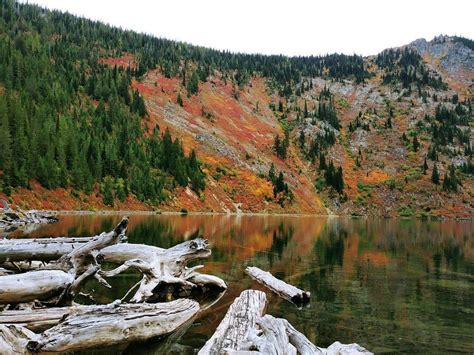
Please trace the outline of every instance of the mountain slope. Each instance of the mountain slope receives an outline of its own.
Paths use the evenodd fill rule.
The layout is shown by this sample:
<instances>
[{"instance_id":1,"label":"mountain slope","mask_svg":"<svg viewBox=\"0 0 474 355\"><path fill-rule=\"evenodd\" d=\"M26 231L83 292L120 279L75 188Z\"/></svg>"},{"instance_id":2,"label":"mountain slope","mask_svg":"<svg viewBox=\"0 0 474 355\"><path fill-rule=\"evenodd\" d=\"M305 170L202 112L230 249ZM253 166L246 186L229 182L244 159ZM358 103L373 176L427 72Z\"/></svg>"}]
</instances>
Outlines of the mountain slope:
<instances>
[{"instance_id":1,"label":"mountain slope","mask_svg":"<svg viewBox=\"0 0 474 355\"><path fill-rule=\"evenodd\" d=\"M0 51L6 62L17 63L0 73L0 98L22 97L24 107L31 115L25 126L25 135L37 140L26 128L33 122L60 122L56 127L91 126L109 143L93 147L97 136L76 141L78 160L63 158L62 147L66 144L53 135L51 147L45 146L45 162L59 167L63 180L34 165L36 146L24 142L26 172L20 174L0 159L3 190L13 202L23 207L64 209L111 208L151 209L176 211L301 213L363 215L472 217L474 210L474 186L472 176L473 117L472 112L473 54L472 41L455 37L438 37L432 41L418 40L402 48L387 50L374 57L336 55L294 58L226 53L119 30L94 22L59 13L2 0L2 24L6 40ZM68 96L61 100L42 101L38 96L39 89L50 93L49 97L58 97L60 91L55 88L34 88L26 81L15 81L32 52L51 62L45 69L48 75L70 81L64 88ZM6 147L16 154L15 116L7 103L1 127L9 127ZM41 116L38 107L54 106L50 116ZM173 138L167 151L165 147L167 129ZM95 152L96 159L91 161L89 152ZM110 154L112 148L125 153ZM437 169L439 184L432 175ZM135 136L125 133L127 126ZM73 135L68 127L64 135ZM81 171L89 172L81 178Z\"/></svg>"}]
</instances>

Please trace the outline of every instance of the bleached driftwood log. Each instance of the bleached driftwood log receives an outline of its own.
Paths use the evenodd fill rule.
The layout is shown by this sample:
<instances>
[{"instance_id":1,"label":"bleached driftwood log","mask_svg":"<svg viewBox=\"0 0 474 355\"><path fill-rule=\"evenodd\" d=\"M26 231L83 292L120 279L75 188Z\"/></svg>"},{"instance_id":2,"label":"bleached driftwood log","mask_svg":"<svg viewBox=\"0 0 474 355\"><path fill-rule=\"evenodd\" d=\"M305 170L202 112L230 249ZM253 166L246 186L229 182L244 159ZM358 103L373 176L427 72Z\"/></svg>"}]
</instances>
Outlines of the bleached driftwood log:
<instances>
[{"instance_id":1,"label":"bleached driftwood log","mask_svg":"<svg viewBox=\"0 0 474 355\"><path fill-rule=\"evenodd\" d=\"M0 277L0 303L18 303L27 302L35 300L46 300L59 295L74 282L74 275L60 270L42 270L38 271L33 271L22 274L10 275Z\"/></svg>"},{"instance_id":2,"label":"bleached driftwood log","mask_svg":"<svg viewBox=\"0 0 474 355\"><path fill-rule=\"evenodd\" d=\"M122 265L113 270L99 273L94 276L112 277L131 267L137 269L144 275L132 300L134 302L150 301L157 293L157 286L174 285L176 294L188 294L190 290L196 287L206 288L225 289L226 285L224 281L216 276L198 273L196 270L203 266L196 266L190 269L186 266L190 261L208 257L211 253L206 240L199 238L194 240L183 242L171 248L167 249L141 244L132 244L118 243L103 247L99 253L94 253L95 260L105 261ZM59 268L65 270L72 266L66 263L63 267L66 252L77 254L84 247L86 239L92 242L92 238L61 238L57 241L51 238L20 240L14 240L0 241L0 261L4 261L0 266L11 271L20 272L28 270L55 269ZM64 255L58 260L51 260L60 256ZM50 261L50 263L45 265L44 261Z\"/></svg>"},{"instance_id":3,"label":"bleached driftwood log","mask_svg":"<svg viewBox=\"0 0 474 355\"><path fill-rule=\"evenodd\" d=\"M46 238L24 239L6 239L0 240L0 263L22 261L31 261L35 260L40 261L49 261L56 260L65 255L82 246L92 239L88 237L74 238L57 237L59 238Z\"/></svg>"},{"instance_id":4,"label":"bleached driftwood log","mask_svg":"<svg viewBox=\"0 0 474 355\"><path fill-rule=\"evenodd\" d=\"M152 300L161 286L170 285L176 285L182 289L189 290L197 286L201 286L219 289L226 289L227 287L223 280L215 276L202 274L195 271L203 266L201 264L188 269L187 265L190 261L209 257L211 253L206 239L198 238L190 241L186 241L168 249L159 249L145 253L140 258L130 259L117 268L109 271L102 271L101 275L107 277L112 277L130 268L134 268L140 271L143 275L142 279L137 286L138 288L130 302L144 302ZM127 252L127 244L122 245L117 245L111 252L107 251L102 255L104 260L117 262L133 255L140 256L139 248L132 249Z\"/></svg>"},{"instance_id":5,"label":"bleached driftwood log","mask_svg":"<svg viewBox=\"0 0 474 355\"><path fill-rule=\"evenodd\" d=\"M294 328L287 320L274 317L270 315L263 315L267 300L264 292L254 290L246 290L234 301L213 335L199 352L198 355L217 354L240 354L290 355L303 354L308 355L325 354L329 355L342 354L372 354L357 344L343 344L336 342L327 349L317 347L313 344L301 333Z\"/></svg>"},{"instance_id":6,"label":"bleached driftwood log","mask_svg":"<svg viewBox=\"0 0 474 355\"><path fill-rule=\"evenodd\" d=\"M238 350L244 350L244 343L249 332L256 327L256 321L263 316L267 301L265 293L260 291L252 290L244 290L241 294L230 306L224 318L221 322L213 335L199 352L198 355L215 354L222 354L227 351Z\"/></svg>"},{"instance_id":7,"label":"bleached driftwood log","mask_svg":"<svg viewBox=\"0 0 474 355\"><path fill-rule=\"evenodd\" d=\"M23 354L27 353L26 348L28 342L32 340L36 340L38 336L36 334L22 326L18 325L6 325L0 324L0 354L10 355L11 354Z\"/></svg>"},{"instance_id":8,"label":"bleached driftwood log","mask_svg":"<svg viewBox=\"0 0 474 355\"><path fill-rule=\"evenodd\" d=\"M40 308L32 308L17 310L5 310L0 312L0 325L14 325L23 326L36 333L39 333L60 323L60 321L70 314L74 314L77 315L87 313L85 312L99 311L104 308L112 306L109 305L77 305L64 307ZM203 311L211 307L222 298L224 292L221 293L209 299L204 300L204 302L200 302L200 311Z\"/></svg>"},{"instance_id":9,"label":"bleached driftwood log","mask_svg":"<svg viewBox=\"0 0 474 355\"><path fill-rule=\"evenodd\" d=\"M307 303L310 299L310 292L301 290L294 286L288 284L281 280L276 278L269 272L264 271L256 267L247 267L245 271L250 276L257 281L261 283L276 293L284 298L289 300L295 303Z\"/></svg>"},{"instance_id":10,"label":"bleached driftwood log","mask_svg":"<svg viewBox=\"0 0 474 355\"><path fill-rule=\"evenodd\" d=\"M86 243L55 261L46 265L43 269L15 275L0 276L0 303L16 303L27 302L37 300L47 300L53 297L59 297L54 303L70 303L78 293L81 286L88 277L93 276L104 285L109 286L105 281L97 272L100 268L96 258L100 249L108 245L117 243L124 234L128 225L128 218L124 218L116 227L113 231L106 233L105 232L96 237L92 238Z\"/></svg>"},{"instance_id":11,"label":"bleached driftwood log","mask_svg":"<svg viewBox=\"0 0 474 355\"><path fill-rule=\"evenodd\" d=\"M5 310L0 313L0 325L9 325L7 324L22 326L37 333L41 332L56 325L67 315L73 313L80 314L81 312L95 308L99 309L104 306L86 305L73 305L75 306L63 307L43 308L39 308L16 310Z\"/></svg>"},{"instance_id":12,"label":"bleached driftwood log","mask_svg":"<svg viewBox=\"0 0 474 355\"><path fill-rule=\"evenodd\" d=\"M65 352L96 348L135 341L143 341L151 338L168 334L176 330L195 316L199 310L199 304L195 301L188 299L180 299L168 303L146 304L114 304L103 306L97 306L75 314L73 312L65 317L64 321L40 334L38 338L28 342L27 349L34 352Z\"/></svg>"}]
</instances>

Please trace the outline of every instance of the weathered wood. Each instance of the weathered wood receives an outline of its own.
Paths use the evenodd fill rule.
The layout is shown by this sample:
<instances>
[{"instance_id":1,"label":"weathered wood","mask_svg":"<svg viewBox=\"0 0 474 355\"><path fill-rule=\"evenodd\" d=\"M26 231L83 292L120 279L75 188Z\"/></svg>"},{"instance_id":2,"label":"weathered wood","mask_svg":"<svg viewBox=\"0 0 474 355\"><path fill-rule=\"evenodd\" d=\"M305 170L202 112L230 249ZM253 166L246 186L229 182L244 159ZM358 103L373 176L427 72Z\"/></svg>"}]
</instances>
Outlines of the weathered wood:
<instances>
[{"instance_id":1,"label":"weathered wood","mask_svg":"<svg viewBox=\"0 0 474 355\"><path fill-rule=\"evenodd\" d=\"M45 331L35 340L28 342L27 349L36 352L67 352L107 346L135 341L143 341L155 337L169 334L182 326L199 312L199 304L195 301L188 299L180 299L169 303L147 304L114 304L92 308L78 314L71 313L58 325Z\"/></svg>"},{"instance_id":2,"label":"weathered wood","mask_svg":"<svg viewBox=\"0 0 474 355\"><path fill-rule=\"evenodd\" d=\"M240 295L232 304L213 335L199 352L198 355L213 354L221 354L227 351L238 350L243 350L244 346L243 342L245 341L248 333L256 327L256 322L263 314L266 307L267 301L265 293L257 290L245 290Z\"/></svg>"},{"instance_id":3,"label":"weathered wood","mask_svg":"<svg viewBox=\"0 0 474 355\"><path fill-rule=\"evenodd\" d=\"M58 295L73 283L74 279L74 275L65 272L60 270L42 270L38 271L33 271L22 274L10 275L0 277L0 303L16 303L27 302L35 300L46 300Z\"/></svg>"},{"instance_id":4,"label":"weathered wood","mask_svg":"<svg viewBox=\"0 0 474 355\"><path fill-rule=\"evenodd\" d=\"M100 272L105 277L112 277L126 270L131 267L140 271L144 275L135 293L129 302L144 302L152 300L158 292L161 286L173 284L185 289L191 289L197 286L202 286L219 289L225 289L227 286L223 280L215 276L200 274L195 271L202 266L197 266L190 268L186 266L189 261L209 257L211 253L206 239L198 238L190 241L186 241L168 249L149 250L144 256L145 260L141 258L132 259L128 260L116 269ZM138 249L133 250L129 253L125 252L126 244L115 247L112 252L104 254L104 260L118 260L125 256L139 255Z\"/></svg>"},{"instance_id":5,"label":"weathered wood","mask_svg":"<svg viewBox=\"0 0 474 355\"><path fill-rule=\"evenodd\" d=\"M310 292L301 290L296 287L289 284L273 276L270 272L264 271L256 267L247 267L245 271L250 276L254 279L270 289L282 297L295 303L304 303L309 302L310 298Z\"/></svg>"},{"instance_id":6,"label":"weathered wood","mask_svg":"<svg viewBox=\"0 0 474 355\"><path fill-rule=\"evenodd\" d=\"M27 353L26 348L28 341L35 340L39 337L35 333L19 325L6 325L0 324L0 354L10 355L11 354L23 354Z\"/></svg>"},{"instance_id":7,"label":"weathered wood","mask_svg":"<svg viewBox=\"0 0 474 355\"><path fill-rule=\"evenodd\" d=\"M64 307L43 308L20 310L6 310L0 313L0 325L4 325L9 324L23 326L32 331L39 333L58 324L66 315L74 312L79 314L83 311L91 309L95 307L97 308L103 306L87 305L74 305L76 306Z\"/></svg>"},{"instance_id":8,"label":"weathered wood","mask_svg":"<svg viewBox=\"0 0 474 355\"><path fill-rule=\"evenodd\" d=\"M47 261L56 260L65 255L80 247L92 238L66 238L60 237L58 238L19 239L6 239L0 240L0 263L8 262L37 260L40 261Z\"/></svg>"},{"instance_id":9,"label":"weathered wood","mask_svg":"<svg viewBox=\"0 0 474 355\"><path fill-rule=\"evenodd\" d=\"M326 349L323 350L323 353L329 355L339 355L337 354L344 355L372 355L374 354L363 347L355 343L349 344L343 344L337 341L330 346Z\"/></svg>"},{"instance_id":10,"label":"weathered wood","mask_svg":"<svg viewBox=\"0 0 474 355\"><path fill-rule=\"evenodd\" d=\"M16 310L5 310L0 313L0 325L4 325L9 324L23 326L32 331L39 333L58 324L67 314L80 314L94 310L99 310L102 308L111 306L105 305L80 305L76 304L76 305L66 307L38 308ZM200 301L200 312L210 308L221 299L225 292L220 293L210 298Z\"/></svg>"},{"instance_id":11,"label":"weathered wood","mask_svg":"<svg viewBox=\"0 0 474 355\"><path fill-rule=\"evenodd\" d=\"M265 293L254 290L246 290L234 301L213 335L199 352L198 355L217 354L239 354L291 355L301 354L310 355L325 354L329 355L342 354L372 354L357 344L350 344L346 345L336 342L327 349L317 347L313 344L301 333L294 328L287 320L267 315L263 316L266 303Z\"/></svg>"},{"instance_id":12,"label":"weathered wood","mask_svg":"<svg viewBox=\"0 0 474 355\"><path fill-rule=\"evenodd\" d=\"M55 261L48 264L41 270L27 272L23 274L0 276L0 303L16 303L27 302L37 300L47 300L53 297L60 297L54 302L71 303L81 286L87 277L94 275L100 282L108 286L101 276L97 274L99 268L96 257L100 249L108 245L118 243L120 239L124 234L128 225L128 218L124 218L116 227L113 231L107 233L103 233L96 237L92 238L86 243Z\"/></svg>"},{"instance_id":13,"label":"weathered wood","mask_svg":"<svg viewBox=\"0 0 474 355\"><path fill-rule=\"evenodd\" d=\"M256 321L256 326L258 327L261 334L255 328L247 334L246 342L244 350L250 350L257 351L262 354L273 355L296 355L297 352L295 347L290 343L286 328L286 324L284 319L278 319L268 315L266 315Z\"/></svg>"}]
</instances>

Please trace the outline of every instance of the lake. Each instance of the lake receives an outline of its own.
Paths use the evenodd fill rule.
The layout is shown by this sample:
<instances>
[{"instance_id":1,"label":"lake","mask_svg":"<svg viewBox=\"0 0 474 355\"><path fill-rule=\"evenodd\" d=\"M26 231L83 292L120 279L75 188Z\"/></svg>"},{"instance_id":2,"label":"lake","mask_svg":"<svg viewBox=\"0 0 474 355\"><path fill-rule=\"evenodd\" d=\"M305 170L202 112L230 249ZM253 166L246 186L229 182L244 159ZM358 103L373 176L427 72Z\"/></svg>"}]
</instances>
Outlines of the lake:
<instances>
[{"instance_id":1,"label":"lake","mask_svg":"<svg viewBox=\"0 0 474 355\"><path fill-rule=\"evenodd\" d=\"M332 218L276 216L170 215L130 215L129 243L143 243L167 248L182 241L199 236L208 238L212 247L212 256L203 262L203 272L219 276L227 282L229 288L220 299L177 336L167 340L174 345L170 348L177 353L191 353L202 346L213 333L233 300L244 290L250 288L266 290L246 275L243 270L249 265L257 266L298 287L310 291L313 298L309 305L300 308L268 291L268 314L285 318L317 345L325 347L337 340L344 343L356 342L375 353L394 352L448 353L474 351L474 221L438 221ZM120 219L120 215L66 215L56 224L43 226L28 236L87 236L111 229ZM136 273L130 272L111 279L111 291L91 281L86 288L96 291L97 302L107 303L123 296L139 277ZM108 354L123 351L138 354L161 353L164 349L162 340L144 344L134 345L126 349L107 349Z\"/></svg>"}]
</instances>

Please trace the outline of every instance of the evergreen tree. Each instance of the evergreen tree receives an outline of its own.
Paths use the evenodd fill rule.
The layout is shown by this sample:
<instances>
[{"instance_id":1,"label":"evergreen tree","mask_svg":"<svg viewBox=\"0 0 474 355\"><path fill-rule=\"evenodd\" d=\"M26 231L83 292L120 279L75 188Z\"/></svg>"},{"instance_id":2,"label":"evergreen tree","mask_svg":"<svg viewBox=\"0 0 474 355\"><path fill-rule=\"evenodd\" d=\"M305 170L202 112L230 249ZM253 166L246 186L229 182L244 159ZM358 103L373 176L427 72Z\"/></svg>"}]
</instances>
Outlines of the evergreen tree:
<instances>
[{"instance_id":1,"label":"evergreen tree","mask_svg":"<svg viewBox=\"0 0 474 355\"><path fill-rule=\"evenodd\" d=\"M103 202L105 205L112 206L114 205L114 182L112 177L108 176L106 176L103 181L102 186Z\"/></svg>"},{"instance_id":2,"label":"evergreen tree","mask_svg":"<svg viewBox=\"0 0 474 355\"><path fill-rule=\"evenodd\" d=\"M321 152L319 156L319 170L326 170L327 168L326 161L324 153Z\"/></svg>"},{"instance_id":3,"label":"evergreen tree","mask_svg":"<svg viewBox=\"0 0 474 355\"><path fill-rule=\"evenodd\" d=\"M423 174L426 175L428 169L428 165L425 157L423 165Z\"/></svg>"},{"instance_id":4,"label":"evergreen tree","mask_svg":"<svg viewBox=\"0 0 474 355\"><path fill-rule=\"evenodd\" d=\"M413 138L413 148L414 152L417 152L420 146L420 142L419 144L416 133Z\"/></svg>"},{"instance_id":5,"label":"evergreen tree","mask_svg":"<svg viewBox=\"0 0 474 355\"><path fill-rule=\"evenodd\" d=\"M439 183L439 174L436 162L433 167L431 178L431 180L434 184L438 185Z\"/></svg>"},{"instance_id":6,"label":"evergreen tree","mask_svg":"<svg viewBox=\"0 0 474 355\"><path fill-rule=\"evenodd\" d=\"M199 79L198 75L196 71L194 71L189 79L187 86L188 96L192 96L198 93L198 89L199 89L198 85L199 83Z\"/></svg>"},{"instance_id":7,"label":"evergreen tree","mask_svg":"<svg viewBox=\"0 0 474 355\"><path fill-rule=\"evenodd\" d=\"M305 134L303 130L300 131L299 140L300 148L303 149L305 145Z\"/></svg>"},{"instance_id":8,"label":"evergreen tree","mask_svg":"<svg viewBox=\"0 0 474 355\"><path fill-rule=\"evenodd\" d=\"M275 172L275 168L273 163L272 163L270 168L269 171L268 176L269 180L273 183L277 180L275 180L276 177Z\"/></svg>"}]
</instances>

